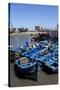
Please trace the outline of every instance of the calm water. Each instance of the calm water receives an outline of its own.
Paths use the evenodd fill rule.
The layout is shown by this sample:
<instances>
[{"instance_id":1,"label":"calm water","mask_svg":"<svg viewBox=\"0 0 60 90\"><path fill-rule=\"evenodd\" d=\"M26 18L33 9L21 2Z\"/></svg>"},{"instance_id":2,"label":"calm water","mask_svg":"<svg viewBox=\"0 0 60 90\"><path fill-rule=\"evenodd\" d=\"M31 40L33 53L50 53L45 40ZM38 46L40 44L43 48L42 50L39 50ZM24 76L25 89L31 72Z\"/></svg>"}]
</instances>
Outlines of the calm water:
<instances>
[{"instance_id":1,"label":"calm water","mask_svg":"<svg viewBox=\"0 0 60 90\"><path fill-rule=\"evenodd\" d=\"M10 44L12 44L13 45L15 49L19 47L20 46L24 46L27 40L29 43L32 37L31 35L11 35L10 38Z\"/></svg>"},{"instance_id":2,"label":"calm water","mask_svg":"<svg viewBox=\"0 0 60 90\"><path fill-rule=\"evenodd\" d=\"M12 44L14 48L15 49L21 46L24 46L26 43L26 41L31 42L31 39L33 36L25 34L21 34L19 35L11 35L10 38L10 44Z\"/></svg>"}]
</instances>

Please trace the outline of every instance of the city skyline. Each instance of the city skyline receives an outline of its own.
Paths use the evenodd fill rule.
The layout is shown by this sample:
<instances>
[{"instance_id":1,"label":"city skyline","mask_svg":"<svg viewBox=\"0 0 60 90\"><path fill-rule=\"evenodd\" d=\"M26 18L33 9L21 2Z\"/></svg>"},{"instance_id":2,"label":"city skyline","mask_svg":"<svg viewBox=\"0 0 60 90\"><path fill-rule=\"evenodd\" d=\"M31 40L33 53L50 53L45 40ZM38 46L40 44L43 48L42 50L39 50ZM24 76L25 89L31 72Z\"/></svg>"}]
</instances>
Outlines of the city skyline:
<instances>
[{"instance_id":1,"label":"city skyline","mask_svg":"<svg viewBox=\"0 0 60 90\"><path fill-rule=\"evenodd\" d=\"M29 4L23 4L15 3L11 3L10 6L10 21L12 24L11 28L13 25L13 27L18 28L23 27L27 28L34 29L34 26L41 26L49 28L51 28L55 27L58 23L58 6L45 5L41 5Z\"/></svg>"}]
</instances>

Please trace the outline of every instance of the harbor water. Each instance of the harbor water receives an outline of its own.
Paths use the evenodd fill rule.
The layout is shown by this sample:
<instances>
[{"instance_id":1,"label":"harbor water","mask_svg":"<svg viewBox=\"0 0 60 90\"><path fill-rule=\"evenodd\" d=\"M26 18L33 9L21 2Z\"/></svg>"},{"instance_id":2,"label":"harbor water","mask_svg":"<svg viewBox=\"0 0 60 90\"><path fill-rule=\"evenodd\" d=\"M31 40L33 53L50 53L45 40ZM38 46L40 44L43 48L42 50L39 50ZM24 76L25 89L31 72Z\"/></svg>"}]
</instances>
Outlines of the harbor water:
<instances>
[{"instance_id":1,"label":"harbor water","mask_svg":"<svg viewBox=\"0 0 60 90\"><path fill-rule=\"evenodd\" d=\"M13 45L14 49L19 48L17 47L24 46L25 45L27 41L30 42L32 37L31 35L27 35L23 34L25 35L19 34L21 35L11 35L10 38L10 44Z\"/></svg>"}]
</instances>

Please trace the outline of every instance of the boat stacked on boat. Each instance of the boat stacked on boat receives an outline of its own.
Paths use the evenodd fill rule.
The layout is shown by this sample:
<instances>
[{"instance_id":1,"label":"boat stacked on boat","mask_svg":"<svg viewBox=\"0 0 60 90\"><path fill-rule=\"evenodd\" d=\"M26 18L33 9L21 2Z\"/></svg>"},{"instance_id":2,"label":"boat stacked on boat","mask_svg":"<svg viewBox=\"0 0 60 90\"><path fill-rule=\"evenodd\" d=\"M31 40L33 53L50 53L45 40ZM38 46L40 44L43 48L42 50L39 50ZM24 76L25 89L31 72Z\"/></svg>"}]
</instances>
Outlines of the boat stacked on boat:
<instances>
[{"instance_id":1,"label":"boat stacked on boat","mask_svg":"<svg viewBox=\"0 0 60 90\"><path fill-rule=\"evenodd\" d=\"M58 46L57 42L53 42L49 43L48 41L42 41L38 43L36 43L35 42L34 47L29 47L28 43L26 47L26 44L24 47L20 47L15 50L15 51L17 54L18 57L20 54L21 57L16 58L14 66L15 67L15 71L19 73L18 74L20 73L20 75L25 77L26 75L30 76L28 75L32 75L32 73L35 73L35 77L34 80L37 80L37 76L38 66L40 63L40 68L43 68L41 69L49 73L57 73L58 71Z\"/></svg>"}]
</instances>

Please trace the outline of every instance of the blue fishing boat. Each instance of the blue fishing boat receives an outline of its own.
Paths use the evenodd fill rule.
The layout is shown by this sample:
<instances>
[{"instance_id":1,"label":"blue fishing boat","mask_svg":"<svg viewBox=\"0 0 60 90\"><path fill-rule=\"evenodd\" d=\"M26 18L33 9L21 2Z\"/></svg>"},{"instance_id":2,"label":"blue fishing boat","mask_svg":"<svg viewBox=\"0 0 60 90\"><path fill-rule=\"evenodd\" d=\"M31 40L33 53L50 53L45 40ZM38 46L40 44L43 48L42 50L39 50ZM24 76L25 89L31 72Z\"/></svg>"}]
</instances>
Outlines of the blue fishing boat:
<instances>
[{"instance_id":1,"label":"blue fishing boat","mask_svg":"<svg viewBox=\"0 0 60 90\"><path fill-rule=\"evenodd\" d=\"M21 53L22 55L26 57L31 58L31 56L33 56L37 54L38 52L44 48L43 46L39 44L40 45L36 47L31 49L26 52Z\"/></svg>"},{"instance_id":2,"label":"blue fishing boat","mask_svg":"<svg viewBox=\"0 0 60 90\"><path fill-rule=\"evenodd\" d=\"M36 53L34 55L30 56L30 59L32 59L37 62L41 62L43 60L44 56L50 54L48 52L48 48L43 48L45 49L40 50Z\"/></svg>"},{"instance_id":3,"label":"blue fishing boat","mask_svg":"<svg viewBox=\"0 0 60 90\"><path fill-rule=\"evenodd\" d=\"M19 77L27 78L28 77L32 79L37 80L37 69L38 69L38 67L36 62L31 61L25 57L18 59L15 61L15 64L14 63L15 71L17 73L17 75L19 75ZM32 77L31 75L33 74L33 75L35 75L35 78ZM31 76L31 77L30 77Z\"/></svg>"},{"instance_id":4,"label":"blue fishing boat","mask_svg":"<svg viewBox=\"0 0 60 90\"><path fill-rule=\"evenodd\" d=\"M49 73L54 73L58 72L58 63L56 62L48 56L46 56L43 60L41 64L42 64L42 66L43 70L44 70Z\"/></svg>"},{"instance_id":5,"label":"blue fishing boat","mask_svg":"<svg viewBox=\"0 0 60 90\"><path fill-rule=\"evenodd\" d=\"M50 58L56 62L58 62L58 53L57 52L53 52L50 56Z\"/></svg>"},{"instance_id":6,"label":"blue fishing boat","mask_svg":"<svg viewBox=\"0 0 60 90\"><path fill-rule=\"evenodd\" d=\"M39 51L39 48L35 48L32 50L27 51L29 52L23 53L24 56L29 58L34 55Z\"/></svg>"}]
</instances>

